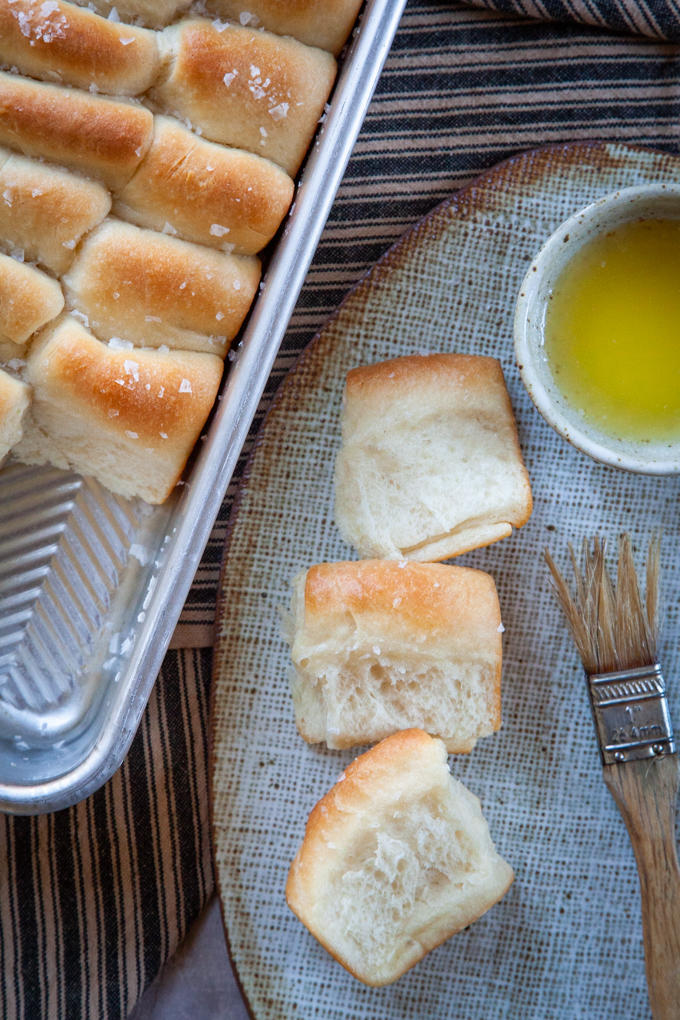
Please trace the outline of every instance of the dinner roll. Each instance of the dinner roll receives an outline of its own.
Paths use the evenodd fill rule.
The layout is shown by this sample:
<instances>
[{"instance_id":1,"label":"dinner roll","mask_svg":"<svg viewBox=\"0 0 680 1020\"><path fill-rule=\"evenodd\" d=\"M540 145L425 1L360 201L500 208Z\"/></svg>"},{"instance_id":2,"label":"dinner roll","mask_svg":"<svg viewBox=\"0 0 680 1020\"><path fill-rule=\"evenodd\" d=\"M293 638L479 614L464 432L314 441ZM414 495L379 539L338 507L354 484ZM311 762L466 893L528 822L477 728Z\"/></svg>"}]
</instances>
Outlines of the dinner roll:
<instances>
[{"instance_id":1,"label":"dinner roll","mask_svg":"<svg viewBox=\"0 0 680 1020\"><path fill-rule=\"evenodd\" d=\"M361 0L275 0L248 0L246 12L242 0L206 0L206 9L211 13L255 28L260 23L266 30L283 35L292 36L302 43L329 51L337 56L340 52L351 31L361 6Z\"/></svg>"},{"instance_id":2,"label":"dinner roll","mask_svg":"<svg viewBox=\"0 0 680 1020\"><path fill-rule=\"evenodd\" d=\"M0 0L0 62L16 66L22 73L48 81L74 85L93 91L132 96L148 90L157 77L160 67L156 33L105 19L91 11L62 0Z\"/></svg>"},{"instance_id":3,"label":"dinner roll","mask_svg":"<svg viewBox=\"0 0 680 1020\"><path fill-rule=\"evenodd\" d=\"M22 420L30 402L30 388L13 374L0 369L0 461L4 460L12 447L22 439Z\"/></svg>"},{"instance_id":4,"label":"dinner roll","mask_svg":"<svg viewBox=\"0 0 680 1020\"><path fill-rule=\"evenodd\" d=\"M496 852L478 798L448 772L444 744L416 728L392 735L349 765L329 793L314 807L307 823L304 839L290 869L286 889L287 904L321 944L355 977L374 988L393 982L442 942L471 924L502 898L514 880L513 870Z\"/></svg>"},{"instance_id":5,"label":"dinner roll","mask_svg":"<svg viewBox=\"0 0 680 1020\"><path fill-rule=\"evenodd\" d=\"M409 356L351 370L347 375L342 422L343 442L335 466L336 495L335 519L343 537L365 557L427 561L442 560L507 537L528 520L532 507L529 480L522 461L514 418L500 363L494 358L457 354L436 354L428 356Z\"/></svg>"},{"instance_id":6,"label":"dinner roll","mask_svg":"<svg viewBox=\"0 0 680 1020\"><path fill-rule=\"evenodd\" d=\"M76 247L82 236L105 218L111 206L111 198L108 192L101 184L88 180L65 169L13 153L5 149L0 151L0 246L8 253L14 251L28 261L36 261L56 275L61 275L73 260Z\"/></svg>"},{"instance_id":7,"label":"dinner roll","mask_svg":"<svg viewBox=\"0 0 680 1020\"><path fill-rule=\"evenodd\" d=\"M73 89L37 82L12 74L0 72L0 143L15 148L28 155L46 158L102 180L111 188L120 188L129 180L142 159L150 143L153 129L153 117L149 110L131 101L93 95L80 89Z\"/></svg>"},{"instance_id":8,"label":"dinner roll","mask_svg":"<svg viewBox=\"0 0 680 1020\"><path fill-rule=\"evenodd\" d=\"M186 118L211 140L250 151L270 159L294 176L305 156L335 79L336 63L329 53L305 46L293 39L232 25L226 26L201 19L183 21L164 30L162 44L173 56L169 76L153 92L154 97L168 111Z\"/></svg>"},{"instance_id":9,"label":"dinner roll","mask_svg":"<svg viewBox=\"0 0 680 1020\"><path fill-rule=\"evenodd\" d=\"M59 283L33 267L22 263L5 255L0 255L0 341L8 340L23 345L35 331L57 316L64 306L64 299Z\"/></svg>"},{"instance_id":10,"label":"dinner roll","mask_svg":"<svg viewBox=\"0 0 680 1020\"><path fill-rule=\"evenodd\" d=\"M145 25L149 28L158 29L163 27L173 21L179 13L185 10L190 6L191 0L74 0L79 5L93 9L99 14L107 18L119 19L125 22L132 22Z\"/></svg>"},{"instance_id":11,"label":"dinner roll","mask_svg":"<svg viewBox=\"0 0 680 1020\"><path fill-rule=\"evenodd\" d=\"M225 357L229 341L235 337L257 291L261 268L258 258L228 255L109 218L86 238L73 265L63 279L68 307L85 317L84 322L101 341L117 337L141 346L174 348L210 352Z\"/></svg>"},{"instance_id":12,"label":"dinner roll","mask_svg":"<svg viewBox=\"0 0 680 1020\"><path fill-rule=\"evenodd\" d=\"M215 400L223 368L222 360L212 355L186 351L167 353L151 350L123 350L101 343L70 315L64 315L33 342L23 376L33 388L33 400L23 439L14 450L15 457L26 463L46 463L96 477L104 486L126 497L139 496L151 504L162 503L174 488Z\"/></svg>"},{"instance_id":13,"label":"dinner roll","mask_svg":"<svg viewBox=\"0 0 680 1020\"><path fill-rule=\"evenodd\" d=\"M402 729L416 726L442 739L450 753L470 752L480 737L488 736L501 727L501 616L494 580L482 571L461 567L374 560L321 564L304 571L293 580L292 612L285 620L296 675L291 679L297 727L304 739L311 743L326 741L329 748L344 748L378 741Z\"/></svg>"},{"instance_id":14,"label":"dinner roll","mask_svg":"<svg viewBox=\"0 0 680 1020\"><path fill-rule=\"evenodd\" d=\"M153 144L135 176L119 194L114 204L114 212L122 218L138 225L229 252L248 255L256 254L273 237L289 207L295 189L292 180L278 167L269 161L237 149L226 148L203 140L171 118L156 116Z\"/></svg>"}]
</instances>

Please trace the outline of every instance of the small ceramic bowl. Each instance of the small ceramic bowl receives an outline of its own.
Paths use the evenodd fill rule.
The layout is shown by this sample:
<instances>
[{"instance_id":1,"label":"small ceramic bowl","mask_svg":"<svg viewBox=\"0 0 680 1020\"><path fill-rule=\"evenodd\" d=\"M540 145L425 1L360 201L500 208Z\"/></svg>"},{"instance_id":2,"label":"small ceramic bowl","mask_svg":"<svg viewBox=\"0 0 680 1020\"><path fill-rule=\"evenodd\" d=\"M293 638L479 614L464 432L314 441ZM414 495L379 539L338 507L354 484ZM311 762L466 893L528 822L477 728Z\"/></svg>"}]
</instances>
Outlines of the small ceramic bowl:
<instances>
[{"instance_id":1,"label":"small ceramic bowl","mask_svg":"<svg viewBox=\"0 0 680 1020\"><path fill-rule=\"evenodd\" d=\"M571 405L555 384L545 352L545 323L549 296L561 271L583 245L593 238L628 222L649 219L680 219L680 184L656 183L623 189L599 200L570 217L548 240L533 261L523 281L516 307L514 326L515 351L523 381L536 407L548 423L571 444L596 460L614 467L645 474L668 474L680 472L680 440L670 444L655 444L614 438L603 433L586 421L578 409Z\"/></svg>"}]
</instances>

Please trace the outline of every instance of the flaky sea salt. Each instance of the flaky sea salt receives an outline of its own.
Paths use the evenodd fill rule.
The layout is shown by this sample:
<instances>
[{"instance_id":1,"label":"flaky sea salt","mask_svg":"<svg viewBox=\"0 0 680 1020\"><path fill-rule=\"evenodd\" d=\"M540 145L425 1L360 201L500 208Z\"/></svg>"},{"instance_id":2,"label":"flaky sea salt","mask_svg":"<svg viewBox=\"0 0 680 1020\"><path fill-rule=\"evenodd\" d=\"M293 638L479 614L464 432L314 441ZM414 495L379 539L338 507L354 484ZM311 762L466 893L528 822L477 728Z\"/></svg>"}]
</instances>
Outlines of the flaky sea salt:
<instances>
[{"instance_id":1,"label":"flaky sea salt","mask_svg":"<svg viewBox=\"0 0 680 1020\"><path fill-rule=\"evenodd\" d=\"M268 111L272 117L274 121L278 121L286 117L288 112L289 107L289 103L281 103Z\"/></svg>"},{"instance_id":2,"label":"flaky sea salt","mask_svg":"<svg viewBox=\"0 0 680 1020\"><path fill-rule=\"evenodd\" d=\"M239 72L235 69L232 70L234 71L225 73L223 77L223 81L226 87L229 87Z\"/></svg>"},{"instance_id":3,"label":"flaky sea salt","mask_svg":"<svg viewBox=\"0 0 680 1020\"><path fill-rule=\"evenodd\" d=\"M113 349L122 350L133 349L133 343L129 341L122 339L118 337L112 337L108 342L108 346Z\"/></svg>"},{"instance_id":4,"label":"flaky sea salt","mask_svg":"<svg viewBox=\"0 0 680 1020\"><path fill-rule=\"evenodd\" d=\"M139 382L139 366L137 362L125 358L124 363L124 370L128 375L132 375L135 382Z\"/></svg>"},{"instance_id":5,"label":"flaky sea salt","mask_svg":"<svg viewBox=\"0 0 680 1020\"><path fill-rule=\"evenodd\" d=\"M225 235L230 232L230 228L221 225L216 223L213 223L210 228L210 235L221 237Z\"/></svg>"},{"instance_id":6,"label":"flaky sea salt","mask_svg":"<svg viewBox=\"0 0 680 1020\"><path fill-rule=\"evenodd\" d=\"M179 392L182 393L191 393L192 391L190 380L183 378L180 383Z\"/></svg>"}]
</instances>

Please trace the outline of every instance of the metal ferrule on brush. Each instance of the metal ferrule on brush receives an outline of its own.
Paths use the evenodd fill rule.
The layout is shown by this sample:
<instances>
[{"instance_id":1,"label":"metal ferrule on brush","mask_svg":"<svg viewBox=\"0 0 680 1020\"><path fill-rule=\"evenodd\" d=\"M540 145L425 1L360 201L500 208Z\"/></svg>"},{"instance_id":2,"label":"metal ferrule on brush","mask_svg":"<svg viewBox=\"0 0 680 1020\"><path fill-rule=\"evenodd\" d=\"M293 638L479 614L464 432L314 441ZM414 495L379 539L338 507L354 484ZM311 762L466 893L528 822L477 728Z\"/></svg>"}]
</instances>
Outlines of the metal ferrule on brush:
<instances>
[{"instance_id":1,"label":"metal ferrule on brush","mask_svg":"<svg viewBox=\"0 0 680 1020\"><path fill-rule=\"evenodd\" d=\"M600 674L587 674L589 693L603 764L616 764L632 760L656 757L675 752L676 748L666 695L666 686L659 664Z\"/></svg>"}]
</instances>

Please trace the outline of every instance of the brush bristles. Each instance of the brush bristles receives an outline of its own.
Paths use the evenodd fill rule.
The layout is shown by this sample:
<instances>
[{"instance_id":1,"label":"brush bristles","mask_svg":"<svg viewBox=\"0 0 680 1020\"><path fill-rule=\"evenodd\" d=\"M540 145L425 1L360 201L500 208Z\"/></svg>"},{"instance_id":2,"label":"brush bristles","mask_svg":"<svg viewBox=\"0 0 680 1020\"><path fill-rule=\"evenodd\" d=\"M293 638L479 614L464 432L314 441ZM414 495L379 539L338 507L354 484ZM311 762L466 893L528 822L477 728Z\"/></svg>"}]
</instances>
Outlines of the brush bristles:
<instances>
[{"instance_id":1,"label":"brush bristles","mask_svg":"<svg viewBox=\"0 0 680 1020\"><path fill-rule=\"evenodd\" d=\"M606 563L606 542L597 538L583 542L583 562L579 564L571 544L569 548L575 583L575 595L546 549L545 557L551 573L554 588L566 617L586 673L605 673L654 664L657 659L660 545L661 539L660 531L656 530L650 539L646 568L646 595L643 603L634 562L630 534L619 536L617 579L613 585Z\"/></svg>"}]
</instances>

